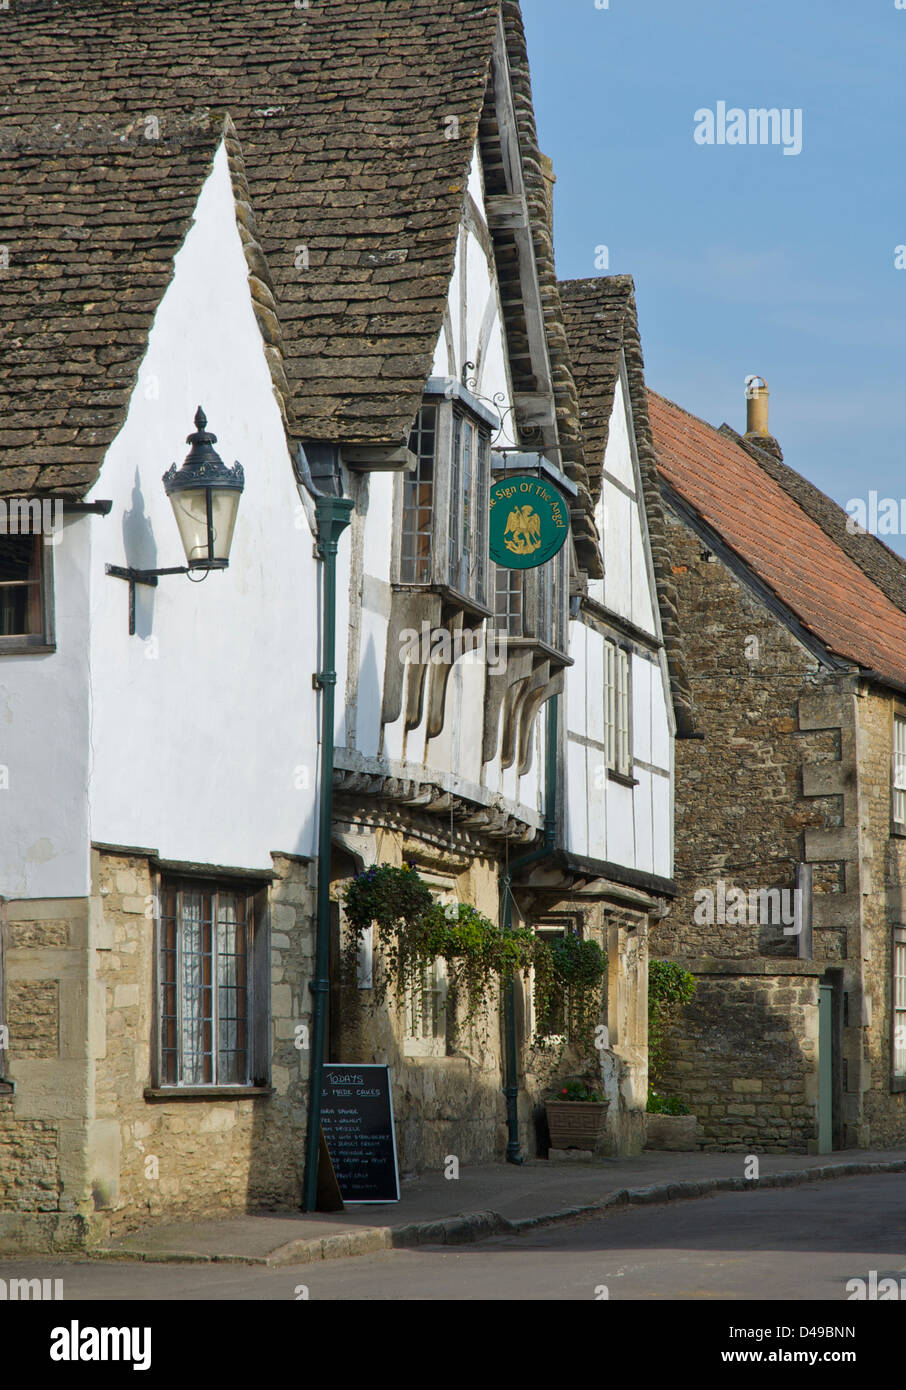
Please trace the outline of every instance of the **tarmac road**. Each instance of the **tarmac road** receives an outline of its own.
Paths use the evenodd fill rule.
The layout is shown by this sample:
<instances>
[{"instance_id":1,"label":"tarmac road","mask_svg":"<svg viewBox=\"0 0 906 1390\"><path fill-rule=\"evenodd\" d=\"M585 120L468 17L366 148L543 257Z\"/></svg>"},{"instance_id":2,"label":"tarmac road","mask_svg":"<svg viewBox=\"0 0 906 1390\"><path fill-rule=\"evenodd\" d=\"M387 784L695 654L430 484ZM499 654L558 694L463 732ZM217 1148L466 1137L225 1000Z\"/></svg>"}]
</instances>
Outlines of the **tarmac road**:
<instances>
[{"instance_id":1,"label":"tarmac road","mask_svg":"<svg viewBox=\"0 0 906 1390\"><path fill-rule=\"evenodd\" d=\"M901 1276L906 1301L906 1173L857 1177L790 1188L757 1190L633 1208L524 1235L453 1247L421 1247L275 1269L235 1264L165 1264L28 1258L0 1260L0 1278L62 1278L64 1299L113 1300L545 1300L829 1300L845 1312L847 1280Z\"/></svg>"}]
</instances>

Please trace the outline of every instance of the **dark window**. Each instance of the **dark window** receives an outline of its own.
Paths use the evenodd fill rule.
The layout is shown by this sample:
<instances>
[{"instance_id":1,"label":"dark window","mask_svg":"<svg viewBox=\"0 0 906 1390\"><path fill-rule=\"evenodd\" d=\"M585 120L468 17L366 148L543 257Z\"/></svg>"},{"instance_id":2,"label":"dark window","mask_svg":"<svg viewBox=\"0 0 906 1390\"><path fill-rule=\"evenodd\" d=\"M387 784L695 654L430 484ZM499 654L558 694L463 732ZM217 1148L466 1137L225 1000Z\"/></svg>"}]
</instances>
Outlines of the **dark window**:
<instances>
[{"instance_id":1,"label":"dark window","mask_svg":"<svg viewBox=\"0 0 906 1390\"><path fill-rule=\"evenodd\" d=\"M0 536L0 636L38 636L44 633L43 541L40 535L4 535Z\"/></svg>"},{"instance_id":2,"label":"dark window","mask_svg":"<svg viewBox=\"0 0 906 1390\"><path fill-rule=\"evenodd\" d=\"M508 636L517 637L523 636L523 622L524 588L522 571L495 566L496 574L496 616L502 628Z\"/></svg>"},{"instance_id":3,"label":"dark window","mask_svg":"<svg viewBox=\"0 0 906 1390\"><path fill-rule=\"evenodd\" d=\"M252 987L255 926L255 901L253 893L215 883L189 880L165 880L162 886L160 926L160 1077L162 1085L244 1085L253 1083L252 1035L255 992Z\"/></svg>"},{"instance_id":4,"label":"dark window","mask_svg":"<svg viewBox=\"0 0 906 1390\"><path fill-rule=\"evenodd\" d=\"M408 446L419 460L415 471L405 476L403 511L400 576L402 583L431 583L431 552L434 522L436 406L424 405L419 412Z\"/></svg>"},{"instance_id":5,"label":"dark window","mask_svg":"<svg viewBox=\"0 0 906 1390\"><path fill-rule=\"evenodd\" d=\"M459 408L426 402L420 409L408 445L419 461L414 472L404 477L400 571L400 582L416 584L440 583L480 605L486 604L488 581L488 508L490 441L488 430ZM439 457L437 446L441 411L453 412L443 417L446 424L444 458ZM433 562L434 546L443 539L446 549L439 548L440 567ZM446 518L437 514L445 506Z\"/></svg>"}]
</instances>

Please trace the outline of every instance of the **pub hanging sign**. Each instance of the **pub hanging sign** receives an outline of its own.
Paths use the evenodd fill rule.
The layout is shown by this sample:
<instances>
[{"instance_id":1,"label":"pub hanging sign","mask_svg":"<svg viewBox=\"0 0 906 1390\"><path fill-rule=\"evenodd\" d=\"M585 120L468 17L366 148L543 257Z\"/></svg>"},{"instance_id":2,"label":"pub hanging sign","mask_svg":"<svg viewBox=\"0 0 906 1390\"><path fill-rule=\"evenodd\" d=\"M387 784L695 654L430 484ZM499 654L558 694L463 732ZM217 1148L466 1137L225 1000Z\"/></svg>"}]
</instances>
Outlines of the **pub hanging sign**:
<instances>
[{"instance_id":1,"label":"pub hanging sign","mask_svg":"<svg viewBox=\"0 0 906 1390\"><path fill-rule=\"evenodd\" d=\"M520 570L538 567L553 558L565 543L569 529L568 513L565 502L558 489L542 478L530 475L517 475L503 479L492 485L490 491L489 550L491 559L500 567Z\"/></svg>"}]
</instances>

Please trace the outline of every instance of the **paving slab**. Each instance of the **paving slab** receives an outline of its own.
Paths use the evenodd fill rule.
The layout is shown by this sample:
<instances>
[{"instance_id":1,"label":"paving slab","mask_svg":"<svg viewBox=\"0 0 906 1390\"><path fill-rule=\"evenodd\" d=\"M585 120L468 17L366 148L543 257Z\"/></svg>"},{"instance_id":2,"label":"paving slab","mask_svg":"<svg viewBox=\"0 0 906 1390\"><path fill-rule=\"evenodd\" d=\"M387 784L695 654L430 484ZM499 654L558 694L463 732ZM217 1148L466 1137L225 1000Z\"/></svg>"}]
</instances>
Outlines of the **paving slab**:
<instances>
[{"instance_id":1,"label":"paving slab","mask_svg":"<svg viewBox=\"0 0 906 1390\"><path fill-rule=\"evenodd\" d=\"M320 1214L263 1211L214 1219L148 1225L90 1253L93 1258L174 1262L234 1262L274 1266L359 1255L406 1245L459 1243L579 1218L610 1207L690 1199L716 1192L792 1185L865 1173L906 1171L906 1149L877 1151L851 1150L825 1155L759 1155L759 1180L745 1179L745 1153L646 1152L637 1157L561 1163L533 1160L520 1166L504 1163L461 1167L459 1178L451 1181L438 1172L402 1179L400 1203L348 1206L342 1213Z\"/></svg>"}]
</instances>

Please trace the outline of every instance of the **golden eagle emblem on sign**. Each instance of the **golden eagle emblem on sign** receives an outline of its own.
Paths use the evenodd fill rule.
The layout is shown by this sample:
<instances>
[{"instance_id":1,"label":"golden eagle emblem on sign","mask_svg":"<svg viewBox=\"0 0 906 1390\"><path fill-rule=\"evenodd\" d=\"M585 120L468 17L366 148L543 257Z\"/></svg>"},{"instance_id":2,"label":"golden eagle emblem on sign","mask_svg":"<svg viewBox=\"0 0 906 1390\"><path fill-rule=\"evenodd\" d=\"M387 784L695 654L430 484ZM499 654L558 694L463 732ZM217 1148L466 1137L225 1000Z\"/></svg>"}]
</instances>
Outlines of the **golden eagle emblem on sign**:
<instances>
[{"instance_id":1,"label":"golden eagle emblem on sign","mask_svg":"<svg viewBox=\"0 0 906 1390\"><path fill-rule=\"evenodd\" d=\"M542 545L541 530L541 519L530 505L526 504L512 509L507 520L504 535L504 544L510 552L519 555L527 555L532 553Z\"/></svg>"}]
</instances>

